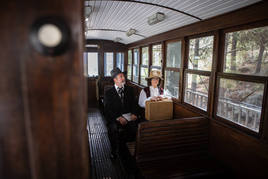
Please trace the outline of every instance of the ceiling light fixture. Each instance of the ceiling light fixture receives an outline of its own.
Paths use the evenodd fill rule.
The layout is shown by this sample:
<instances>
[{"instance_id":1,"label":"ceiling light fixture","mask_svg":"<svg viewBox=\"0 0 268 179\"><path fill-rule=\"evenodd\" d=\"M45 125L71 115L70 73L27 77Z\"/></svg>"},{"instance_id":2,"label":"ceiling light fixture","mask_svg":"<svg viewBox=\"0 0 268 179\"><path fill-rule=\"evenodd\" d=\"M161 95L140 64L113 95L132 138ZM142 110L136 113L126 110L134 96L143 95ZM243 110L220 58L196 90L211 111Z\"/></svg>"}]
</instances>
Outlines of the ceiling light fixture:
<instances>
[{"instance_id":1,"label":"ceiling light fixture","mask_svg":"<svg viewBox=\"0 0 268 179\"><path fill-rule=\"evenodd\" d=\"M136 33L137 31L137 30L130 28L126 33L126 34L128 37Z\"/></svg>"},{"instance_id":2,"label":"ceiling light fixture","mask_svg":"<svg viewBox=\"0 0 268 179\"><path fill-rule=\"evenodd\" d=\"M85 9L83 10L85 10L84 14L85 12L85 17L86 21L87 21L89 17L92 12L92 6L88 5L91 3L89 1L85 1Z\"/></svg>"},{"instance_id":3,"label":"ceiling light fixture","mask_svg":"<svg viewBox=\"0 0 268 179\"><path fill-rule=\"evenodd\" d=\"M118 42L122 41L122 38L118 37L117 36L114 40L114 42Z\"/></svg>"},{"instance_id":4,"label":"ceiling light fixture","mask_svg":"<svg viewBox=\"0 0 268 179\"><path fill-rule=\"evenodd\" d=\"M149 16L147 22L149 25L153 25L162 21L165 19L165 14L160 12L158 12L156 13L151 16Z\"/></svg>"},{"instance_id":5,"label":"ceiling light fixture","mask_svg":"<svg viewBox=\"0 0 268 179\"><path fill-rule=\"evenodd\" d=\"M95 44L86 44L85 47L90 48L99 48L99 45Z\"/></svg>"}]
</instances>

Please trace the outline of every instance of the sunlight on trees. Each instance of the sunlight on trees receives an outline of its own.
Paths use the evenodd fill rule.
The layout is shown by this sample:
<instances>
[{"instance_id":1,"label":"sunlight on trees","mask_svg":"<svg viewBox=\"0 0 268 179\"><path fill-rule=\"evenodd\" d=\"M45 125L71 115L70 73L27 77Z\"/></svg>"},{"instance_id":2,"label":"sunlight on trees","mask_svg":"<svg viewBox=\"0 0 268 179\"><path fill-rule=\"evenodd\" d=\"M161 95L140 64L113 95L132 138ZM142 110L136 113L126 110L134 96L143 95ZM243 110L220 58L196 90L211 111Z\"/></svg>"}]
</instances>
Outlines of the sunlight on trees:
<instances>
[{"instance_id":1,"label":"sunlight on trees","mask_svg":"<svg viewBox=\"0 0 268 179\"><path fill-rule=\"evenodd\" d=\"M225 37L225 47L224 59L225 63L224 64L224 72L233 73L246 74L264 76L268 76L268 26L253 29L234 32L227 33Z\"/></svg>"}]
</instances>

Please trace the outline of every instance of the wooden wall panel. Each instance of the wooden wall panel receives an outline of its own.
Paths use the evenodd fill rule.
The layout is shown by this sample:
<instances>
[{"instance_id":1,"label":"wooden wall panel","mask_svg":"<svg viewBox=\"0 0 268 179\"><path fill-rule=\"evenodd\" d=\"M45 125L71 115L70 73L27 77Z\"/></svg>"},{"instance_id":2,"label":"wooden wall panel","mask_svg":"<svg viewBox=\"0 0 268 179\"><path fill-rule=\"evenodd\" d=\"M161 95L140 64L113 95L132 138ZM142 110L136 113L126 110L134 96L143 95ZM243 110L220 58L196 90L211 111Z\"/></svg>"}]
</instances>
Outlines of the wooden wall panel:
<instances>
[{"instance_id":1,"label":"wooden wall panel","mask_svg":"<svg viewBox=\"0 0 268 179\"><path fill-rule=\"evenodd\" d=\"M99 48L86 48L86 51L97 51L102 52L106 51L109 52L113 52L117 51L118 52L123 52L127 51L127 46L124 44L118 42L114 42L109 40L104 40L92 39L88 39L87 41L86 39L86 44L95 44L99 45Z\"/></svg>"},{"instance_id":2,"label":"wooden wall panel","mask_svg":"<svg viewBox=\"0 0 268 179\"><path fill-rule=\"evenodd\" d=\"M174 103L173 109L174 113L173 115L175 116L173 117L177 119L182 118L197 117L201 116L201 115L191 110L183 105L178 103Z\"/></svg>"},{"instance_id":3,"label":"wooden wall panel","mask_svg":"<svg viewBox=\"0 0 268 179\"><path fill-rule=\"evenodd\" d=\"M16 13L15 4L9 3L5 6L6 10L3 9L3 3L0 9L0 17L1 21L0 36L1 40L0 47L0 118L0 179L13 178L27 179L31 177L30 162L30 155L28 150L27 135L28 137L25 118L24 107L22 79L21 73L19 52L19 43L13 43L17 41L10 33L15 33L19 31L16 29L4 29L10 27L15 27L17 23L10 14Z\"/></svg>"},{"instance_id":4,"label":"wooden wall panel","mask_svg":"<svg viewBox=\"0 0 268 179\"><path fill-rule=\"evenodd\" d=\"M88 155L89 151L86 128L86 115L84 109L85 86L83 72L82 59L83 41L82 24L81 20L83 1L59 0L55 1L51 0L43 0L39 1L31 0L26 1L10 0L2 3L0 13L1 22L0 35L1 39L0 52L0 70L1 74L0 111L1 115L0 126L0 178L6 179L21 178L49 179L88 178L89 160ZM71 38L70 49L64 54L59 56L53 57L44 56L35 51L29 41L29 34L31 25L35 20L45 16L58 16L64 19L71 30Z\"/></svg>"},{"instance_id":5,"label":"wooden wall panel","mask_svg":"<svg viewBox=\"0 0 268 179\"><path fill-rule=\"evenodd\" d=\"M268 178L268 169L267 171L268 165L268 145L264 143L253 137L247 135L228 126L222 125L216 121L212 120L210 122L210 141L211 143L210 148L215 157L227 165L231 167L234 171L238 178Z\"/></svg>"},{"instance_id":6,"label":"wooden wall panel","mask_svg":"<svg viewBox=\"0 0 268 179\"><path fill-rule=\"evenodd\" d=\"M96 89L97 79L95 78L87 78L88 84L87 82L88 86L88 107L96 107L97 105L97 87Z\"/></svg>"}]
</instances>

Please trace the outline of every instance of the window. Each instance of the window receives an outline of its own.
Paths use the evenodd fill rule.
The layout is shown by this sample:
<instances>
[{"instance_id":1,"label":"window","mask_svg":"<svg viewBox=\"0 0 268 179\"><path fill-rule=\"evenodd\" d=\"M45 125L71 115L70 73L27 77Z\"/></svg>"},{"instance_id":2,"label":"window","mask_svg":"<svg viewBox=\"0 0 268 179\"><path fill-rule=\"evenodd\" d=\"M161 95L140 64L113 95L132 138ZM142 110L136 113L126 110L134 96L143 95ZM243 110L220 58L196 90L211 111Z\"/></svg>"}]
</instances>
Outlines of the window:
<instances>
[{"instance_id":1,"label":"window","mask_svg":"<svg viewBox=\"0 0 268 179\"><path fill-rule=\"evenodd\" d=\"M127 73L127 77L130 81L132 78L132 50L128 50L128 60Z\"/></svg>"},{"instance_id":2,"label":"window","mask_svg":"<svg viewBox=\"0 0 268 179\"><path fill-rule=\"evenodd\" d=\"M124 53L116 53L116 67L117 67L122 71L124 71Z\"/></svg>"},{"instance_id":3,"label":"window","mask_svg":"<svg viewBox=\"0 0 268 179\"><path fill-rule=\"evenodd\" d=\"M268 26L264 27L255 28L237 31L227 31L224 35L225 39L224 52L224 62L221 69L223 73L218 75L219 77L217 107L216 116L225 119L257 133L259 132L262 111L262 107L264 92L264 87L267 79L261 76L268 76L268 35ZM232 75L228 74L232 72Z\"/></svg>"},{"instance_id":4,"label":"window","mask_svg":"<svg viewBox=\"0 0 268 179\"><path fill-rule=\"evenodd\" d=\"M227 33L225 35L225 41L224 62L224 72L231 73L246 74L262 76L268 76L268 26L263 27L246 30L239 31Z\"/></svg>"},{"instance_id":5,"label":"window","mask_svg":"<svg viewBox=\"0 0 268 179\"><path fill-rule=\"evenodd\" d=\"M179 81L180 73L175 71L170 71L166 70L165 75L165 83L164 90L166 95L171 96L177 98L179 97Z\"/></svg>"},{"instance_id":6,"label":"window","mask_svg":"<svg viewBox=\"0 0 268 179\"><path fill-rule=\"evenodd\" d=\"M141 74L140 83L142 85L147 86L147 80L144 78L148 77L149 67L149 48L147 47L143 47L142 50L141 66L141 72L140 76Z\"/></svg>"},{"instance_id":7,"label":"window","mask_svg":"<svg viewBox=\"0 0 268 179\"><path fill-rule=\"evenodd\" d=\"M114 64L113 55L115 55L111 52L108 52L104 53L104 76L110 76L110 73L113 68Z\"/></svg>"},{"instance_id":8,"label":"window","mask_svg":"<svg viewBox=\"0 0 268 179\"><path fill-rule=\"evenodd\" d=\"M211 73L213 57L214 36L206 36L204 37L194 38L189 40L188 64L188 69L186 69L186 75L184 95L184 101L202 110L207 111L208 100L209 88L209 80Z\"/></svg>"},{"instance_id":9,"label":"window","mask_svg":"<svg viewBox=\"0 0 268 179\"><path fill-rule=\"evenodd\" d=\"M84 56L87 61L86 63L87 65L87 73L89 77L93 77L98 76L98 53L94 52L89 52L91 53L85 53Z\"/></svg>"},{"instance_id":10,"label":"window","mask_svg":"<svg viewBox=\"0 0 268 179\"><path fill-rule=\"evenodd\" d=\"M165 78L165 84L164 86L165 94L169 95L173 97L178 98L179 96L179 83L180 73L181 55L181 41L175 41L177 42L173 42L167 43L167 52L166 59Z\"/></svg>"},{"instance_id":11,"label":"window","mask_svg":"<svg viewBox=\"0 0 268 179\"><path fill-rule=\"evenodd\" d=\"M154 68L161 69L162 65L162 45L160 44L156 45L153 45L152 48L152 67Z\"/></svg>"},{"instance_id":12,"label":"window","mask_svg":"<svg viewBox=\"0 0 268 179\"><path fill-rule=\"evenodd\" d=\"M207 71L211 71L212 62L213 50L213 43L214 39L213 36L207 36L209 37L204 37L193 39L190 40L189 45L189 55L188 68L190 69Z\"/></svg>"},{"instance_id":13,"label":"window","mask_svg":"<svg viewBox=\"0 0 268 179\"><path fill-rule=\"evenodd\" d=\"M134 49L134 54L133 69L133 81L137 83L139 82L139 49Z\"/></svg>"},{"instance_id":14,"label":"window","mask_svg":"<svg viewBox=\"0 0 268 179\"><path fill-rule=\"evenodd\" d=\"M217 115L221 117L231 121L245 127L257 132L259 131L260 122L262 105L263 98L264 84L260 83L241 81L229 79L222 78L220 79L219 96L217 110Z\"/></svg>"},{"instance_id":15,"label":"window","mask_svg":"<svg viewBox=\"0 0 268 179\"><path fill-rule=\"evenodd\" d=\"M188 103L201 109L206 111L207 109L208 98L209 80L209 76L205 76L197 74L187 74L186 77L186 81L185 96L184 100Z\"/></svg>"}]
</instances>

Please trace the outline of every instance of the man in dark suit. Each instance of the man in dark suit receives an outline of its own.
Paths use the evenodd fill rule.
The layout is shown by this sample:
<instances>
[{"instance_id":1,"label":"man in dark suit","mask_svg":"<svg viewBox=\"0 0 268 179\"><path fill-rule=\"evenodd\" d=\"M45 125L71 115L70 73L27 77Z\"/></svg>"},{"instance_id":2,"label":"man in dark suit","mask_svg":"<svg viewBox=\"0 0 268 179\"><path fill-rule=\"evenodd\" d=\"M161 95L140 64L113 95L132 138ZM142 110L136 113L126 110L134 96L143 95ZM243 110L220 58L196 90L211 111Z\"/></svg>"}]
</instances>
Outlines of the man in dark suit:
<instances>
[{"instance_id":1,"label":"man in dark suit","mask_svg":"<svg viewBox=\"0 0 268 179\"><path fill-rule=\"evenodd\" d=\"M107 123L109 138L111 145L111 157L112 159L116 158L119 151L122 145L125 145L126 142L130 140L134 140L136 135L137 125L137 104L136 104L132 87L125 85L125 77L123 72L118 68L116 68L111 71L111 76L114 82L114 86L110 89L105 92L104 99L104 112Z\"/></svg>"}]
</instances>

